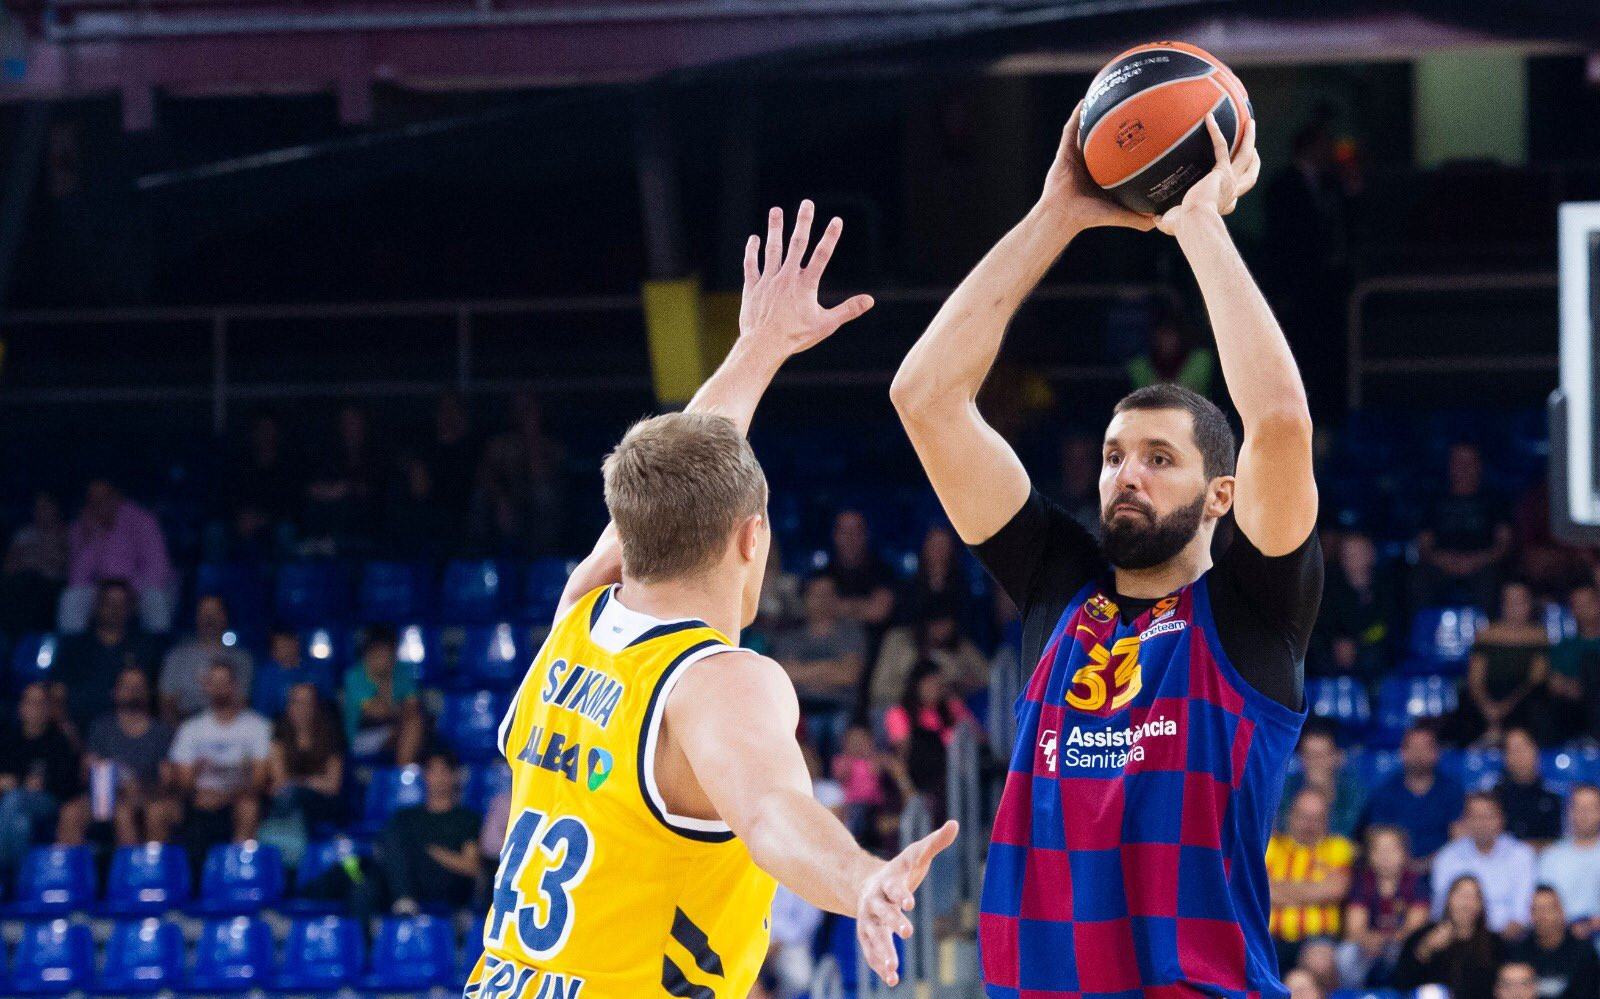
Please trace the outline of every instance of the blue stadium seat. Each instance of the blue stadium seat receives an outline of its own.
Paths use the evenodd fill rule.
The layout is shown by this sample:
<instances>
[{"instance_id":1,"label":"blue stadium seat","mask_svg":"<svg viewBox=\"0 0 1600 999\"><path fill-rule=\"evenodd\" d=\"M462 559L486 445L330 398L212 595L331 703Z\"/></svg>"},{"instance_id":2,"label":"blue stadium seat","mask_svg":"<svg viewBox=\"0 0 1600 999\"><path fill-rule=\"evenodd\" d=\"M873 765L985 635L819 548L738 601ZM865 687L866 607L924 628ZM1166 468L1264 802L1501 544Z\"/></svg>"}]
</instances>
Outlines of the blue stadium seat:
<instances>
[{"instance_id":1,"label":"blue stadium seat","mask_svg":"<svg viewBox=\"0 0 1600 999\"><path fill-rule=\"evenodd\" d=\"M500 616L508 602L509 583L504 566L494 560L456 560L447 564L442 578L439 605L440 623L458 625L490 622Z\"/></svg>"},{"instance_id":2,"label":"blue stadium seat","mask_svg":"<svg viewBox=\"0 0 1600 999\"><path fill-rule=\"evenodd\" d=\"M1437 675L1420 676L1392 676L1385 679L1380 687L1377 706L1378 726L1393 739L1393 744L1398 744L1398 735L1417 719L1438 717L1456 710L1459 678Z\"/></svg>"},{"instance_id":3,"label":"blue stadium seat","mask_svg":"<svg viewBox=\"0 0 1600 999\"><path fill-rule=\"evenodd\" d=\"M94 902L97 893L91 852L87 846L47 846L33 848L24 860L18 880L16 898L7 909L13 917L28 918L64 915L76 909L85 908Z\"/></svg>"},{"instance_id":4,"label":"blue stadium seat","mask_svg":"<svg viewBox=\"0 0 1600 999\"><path fill-rule=\"evenodd\" d=\"M203 563L196 567L194 582L194 593L196 597L208 594L220 595L228 607L230 626L246 637L247 642L255 643L263 639L270 624L270 607L268 579L261 566L253 563Z\"/></svg>"},{"instance_id":5,"label":"blue stadium seat","mask_svg":"<svg viewBox=\"0 0 1600 999\"><path fill-rule=\"evenodd\" d=\"M238 992L265 987L271 981L273 944L270 928L262 920L245 916L237 916L232 918L208 921L203 927L196 947L194 968L190 978L190 992Z\"/></svg>"},{"instance_id":6,"label":"blue stadium seat","mask_svg":"<svg viewBox=\"0 0 1600 999\"><path fill-rule=\"evenodd\" d=\"M385 918L374 941L371 957L371 970L364 980L365 988L383 991L415 990L450 984L455 976L455 957L452 931L448 920L427 916L409 918Z\"/></svg>"},{"instance_id":7,"label":"blue stadium seat","mask_svg":"<svg viewBox=\"0 0 1600 999\"><path fill-rule=\"evenodd\" d=\"M397 629L397 661L402 668L409 668L420 685L431 678L438 670L441 658L439 636L436 629L418 624L408 624Z\"/></svg>"},{"instance_id":8,"label":"blue stadium seat","mask_svg":"<svg viewBox=\"0 0 1600 999\"><path fill-rule=\"evenodd\" d=\"M510 768L501 761L476 766L470 769L463 796L463 802L470 808L482 814L486 812L489 802L498 794L510 791L512 779Z\"/></svg>"},{"instance_id":9,"label":"blue stadium seat","mask_svg":"<svg viewBox=\"0 0 1600 999\"><path fill-rule=\"evenodd\" d=\"M515 686L523 677L529 664L529 654L520 647L518 629L507 621L495 625L470 627L466 629L457 660L456 678L460 683L474 687L490 687L505 689Z\"/></svg>"},{"instance_id":10,"label":"blue stadium seat","mask_svg":"<svg viewBox=\"0 0 1600 999\"><path fill-rule=\"evenodd\" d=\"M534 560L528 567L524 577L521 605L521 616L527 620L540 623L549 623L553 618L568 578L577 563L561 558L547 557Z\"/></svg>"},{"instance_id":11,"label":"blue stadium seat","mask_svg":"<svg viewBox=\"0 0 1600 999\"><path fill-rule=\"evenodd\" d=\"M1549 603L1544 606L1543 617L1550 643L1554 646L1566 638L1577 637L1577 624L1574 616L1565 605L1558 603Z\"/></svg>"},{"instance_id":12,"label":"blue stadium seat","mask_svg":"<svg viewBox=\"0 0 1600 999\"><path fill-rule=\"evenodd\" d=\"M425 796L425 787L420 766L413 765L402 768L386 767L376 768L366 791L363 818L358 830L368 835L380 831L394 812L401 808L421 804Z\"/></svg>"},{"instance_id":13,"label":"blue stadium seat","mask_svg":"<svg viewBox=\"0 0 1600 999\"><path fill-rule=\"evenodd\" d=\"M58 637L53 634L26 635L19 639L12 652L11 662L14 687L19 690L28 683L50 677L58 646Z\"/></svg>"},{"instance_id":14,"label":"blue stadium seat","mask_svg":"<svg viewBox=\"0 0 1600 999\"><path fill-rule=\"evenodd\" d=\"M10 986L11 992L27 995L59 995L90 987L94 966L94 945L88 925L70 923L63 918L52 921L25 925L17 948Z\"/></svg>"},{"instance_id":15,"label":"blue stadium seat","mask_svg":"<svg viewBox=\"0 0 1600 999\"><path fill-rule=\"evenodd\" d=\"M447 695L438 723L438 734L464 760L469 762L487 760L498 754L498 729L509 702L509 697L488 690L465 694Z\"/></svg>"},{"instance_id":16,"label":"blue stadium seat","mask_svg":"<svg viewBox=\"0 0 1600 999\"><path fill-rule=\"evenodd\" d=\"M297 920L291 925L285 946L282 965L275 980L275 988L280 991L308 992L335 991L353 983L360 974L364 963L362 934L356 920L329 915L318 918Z\"/></svg>"},{"instance_id":17,"label":"blue stadium seat","mask_svg":"<svg viewBox=\"0 0 1600 999\"><path fill-rule=\"evenodd\" d=\"M101 908L105 913L118 916L155 915L184 905L190 897L190 866L184 850L177 846L153 842L144 845L119 848L114 854L108 877L106 899Z\"/></svg>"},{"instance_id":18,"label":"blue stadium seat","mask_svg":"<svg viewBox=\"0 0 1600 999\"><path fill-rule=\"evenodd\" d=\"M1369 697L1365 688L1358 680L1347 676L1307 679L1305 686L1305 695L1311 714L1338 723L1347 730L1364 728L1370 722L1371 708Z\"/></svg>"},{"instance_id":19,"label":"blue stadium seat","mask_svg":"<svg viewBox=\"0 0 1600 999\"><path fill-rule=\"evenodd\" d=\"M120 993L149 993L175 989L180 986L185 962L185 945L179 924L152 917L141 920L116 924L105 948L105 961L98 980L98 991Z\"/></svg>"},{"instance_id":20,"label":"blue stadium seat","mask_svg":"<svg viewBox=\"0 0 1600 999\"><path fill-rule=\"evenodd\" d=\"M1347 754L1346 769L1369 791L1387 782L1400 768L1399 755L1392 750L1384 749L1365 748L1351 751Z\"/></svg>"},{"instance_id":21,"label":"blue stadium seat","mask_svg":"<svg viewBox=\"0 0 1600 999\"><path fill-rule=\"evenodd\" d=\"M250 913L275 905L282 896L284 887L284 868L280 851L273 845L250 841L243 843L219 845L211 848L207 856L202 877L200 897L192 902L190 908L197 912L220 915Z\"/></svg>"},{"instance_id":22,"label":"blue stadium seat","mask_svg":"<svg viewBox=\"0 0 1600 999\"><path fill-rule=\"evenodd\" d=\"M1330 992L1327 999L1402 999L1402 993L1396 990L1384 988L1359 990L1355 989L1341 989Z\"/></svg>"},{"instance_id":23,"label":"blue stadium seat","mask_svg":"<svg viewBox=\"0 0 1600 999\"><path fill-rule=\"evenodd\" d=\"M1541 753L1541 772L1546 785L1551 790L1565 797L1576 783L1595 783L1600 777L1600 749L1585 747L1580 749L1546 750Z\"/></svg>"},{"instance_id":24,"label":"blue stadium seat","mask_svg":"<svg viewBox=\"0 0 1600 999\"><path fill-rule=\"evenodd\" d=\"M1408 651L1412 656L1437 663L1459 665L1465 662L1477 632L1488 622L1482 612L1469 606L1426 608L1419 610L1413 620Z\"/></svg>"},{"instance_id":25,"label":"blue stadium seat","mask_svg":"<svg viewBox=\"0 0 1600 999\"><path fill-rule=\"evenodd\" d=\"M1470 748L1461 753L1460 779L1467 792L1492 789L1499 780L1503 769L1503 756L1500 750L1495 748Z\"/></svg>"},{"instance_id":26,"label":"blue stadium seat","mask_svg":"<svg viewBox=\"0 0 1600 999\"><path fill-rule=\"evenodd\" d=\"M278 623L306 629L328 621L342 622L347 619L349 608L349 580L346 566L340 562L321 560L317 561L286 563L279 566L275 589L275 607Z\"/></svg>"},{"instance_id":27,"label":"blue stadium seat","mask_svg":"<svg viewBox=\"0 0 1600 999\"><path fill-rule=\"evenodd\" d=\"M429 612L431 603L430 573L425 565L407 562L375 561L364 566L358 590L358 614L364 622L381 622L394 624L422 618Z\"/></svg>"},{"instance_id":28,"label":"blue stadium seat","mask_svg":"<svg viewBox=\"0 0 1600 999\"><path fill-rule=\"evenodd\" d=\"M342 864L346 858L361 855L362 851L355 841L344 835L335 838L309 844L295 873L295 897L283 900L280 907L284 912L311 915L331 914L346 908L341 901L303 897L304 892L332 867Z\"/></svg>"}]
</instances>

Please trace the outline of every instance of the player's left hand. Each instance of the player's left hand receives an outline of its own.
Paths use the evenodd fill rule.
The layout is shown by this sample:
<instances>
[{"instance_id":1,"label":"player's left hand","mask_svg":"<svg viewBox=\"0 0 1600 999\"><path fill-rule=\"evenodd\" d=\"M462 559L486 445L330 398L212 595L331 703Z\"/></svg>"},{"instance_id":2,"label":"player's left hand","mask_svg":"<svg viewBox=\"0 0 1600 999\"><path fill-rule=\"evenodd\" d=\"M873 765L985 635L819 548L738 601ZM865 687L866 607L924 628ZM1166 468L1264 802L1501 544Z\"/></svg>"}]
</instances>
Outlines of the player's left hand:
<instances>
[{"instance_id":1,"label":"player's left hand","mask_svg":"<svg viewBox=\"0 0 1600 999\"><path fill-rule=\"evenodd\" d=\"M898 984L898 957L892 937L909 938L912 934L912 924L906 915L915 905L914 893L926 876L933 858L954 842L958 832L958 824L952 820L905 849L864 884L857 912L857 929L858 943L869 966L892 988Z\"/></svg>"},{"instance_id":2,"label":"player's left hand","mask_svg":"<svg viewBox=\"0 0 1600 999\"><path fill-rule=\"evenodd\" d=\"M1213 115L1207 114L1205 124L1212 141L1216 164L1208 174L1188 190L1180 203L1158 217L1156 226L1166 234L1174 234L1185 219L1199 212L1212 211L1219 215L1227 215L1233 211L1240 197L1253 188L1259 176L1260 158L1255 146L1255 123L1253 118L1247 122L1244 138L1237 153L1230 158L1227 144Z\"/></svg>"},{"instance_id":3,"label":"player's left hand","mask_svg":"<svg viewBox=\"0 0 1600 999\"><path fill-rule=\"evenodd\" d=\"M788 357L808 349L834 333L840 326L866 313L874 304L871 295L857 295L832 308L824 309L818 301L818 287L843 228L842 218L833 217L820 237L808 263L802 264L810 240L814 206L810 199L801 201L786 252L783 236L784 216L782 209L774 206L769 213L763 261L761 237L752 234L747 243L744 259L744 281L739 322L740 339L757 339L771 344Z\"/></svg>"}]
</instances>

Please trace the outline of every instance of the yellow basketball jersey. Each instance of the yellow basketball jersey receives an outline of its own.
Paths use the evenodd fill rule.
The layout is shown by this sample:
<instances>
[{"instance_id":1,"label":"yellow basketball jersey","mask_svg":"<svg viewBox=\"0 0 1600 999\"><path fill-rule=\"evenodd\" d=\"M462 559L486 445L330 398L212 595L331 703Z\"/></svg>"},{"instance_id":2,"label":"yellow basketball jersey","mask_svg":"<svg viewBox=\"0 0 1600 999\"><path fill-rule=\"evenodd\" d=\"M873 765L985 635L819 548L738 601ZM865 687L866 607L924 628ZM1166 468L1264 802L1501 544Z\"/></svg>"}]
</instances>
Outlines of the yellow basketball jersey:
<instances>
[{"instance_id":1,"label":"yellow basketball jersey","mask_svg":"<svg viewBox=\"0 0 1600 999\"><path fill-rule=\"evenodd\" d=\"M513 773L510 818L483 934L485 949L464 990L467 999L635 999L674 996L702 999L746 999L768 948L768 921L775 885L725 824L670 814L656 784L653 763L666 700L684 670L699 659L734 647L726 637L698 620L664 622L624 608L611 587L591 591L557 622L525 677L500 729L500 745Z\"/></svg>"}]
</instances>

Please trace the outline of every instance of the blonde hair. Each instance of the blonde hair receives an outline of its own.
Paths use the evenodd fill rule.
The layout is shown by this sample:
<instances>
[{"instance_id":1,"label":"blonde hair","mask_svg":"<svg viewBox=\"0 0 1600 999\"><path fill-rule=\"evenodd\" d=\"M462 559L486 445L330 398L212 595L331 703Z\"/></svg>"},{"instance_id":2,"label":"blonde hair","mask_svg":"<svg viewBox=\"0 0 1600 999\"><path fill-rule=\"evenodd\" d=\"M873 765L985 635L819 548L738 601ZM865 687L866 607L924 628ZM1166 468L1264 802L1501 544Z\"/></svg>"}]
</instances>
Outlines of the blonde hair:
<instances>
[{"instance_id":1,"label":"blonde hair","mask_svg":"<svg viewBox=\"0 0 1600 999\"><path fill-rule=\"evenodd\" d=\"M764 474L743 434L730 419L710 414L677 413L647 418L631 427L603 464L605 501L621 541L625 574L646 583L692 575L714 564L722 555L736 526L747 517L765 513L768 492Z\"/></svg>"}]
</instances>

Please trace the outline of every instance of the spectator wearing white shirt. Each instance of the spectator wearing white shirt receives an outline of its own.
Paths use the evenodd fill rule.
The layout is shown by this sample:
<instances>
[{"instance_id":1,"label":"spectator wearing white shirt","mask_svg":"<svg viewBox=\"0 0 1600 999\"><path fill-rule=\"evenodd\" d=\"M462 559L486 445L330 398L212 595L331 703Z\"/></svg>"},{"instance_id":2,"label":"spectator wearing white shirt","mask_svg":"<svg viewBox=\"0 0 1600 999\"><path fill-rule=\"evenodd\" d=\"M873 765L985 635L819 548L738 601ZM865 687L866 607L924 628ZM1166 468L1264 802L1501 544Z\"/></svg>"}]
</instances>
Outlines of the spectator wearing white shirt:
<instances>
[{"instance_id":1,"label":"spectator wearing white shirt","mask_svg":"<svg viewBox=\"0 0 1600 999\"><path fill-rule=\"evenodd\" d=\"M1435 857L1432 870L1434 918L1441 918L1450 886L1464 874L1477 879L1483 891L1488 929L1509 938L1520 937L1528 927L1535 881L1535 854L1531 847L1506 834L1504 814L1498 801L1491 792L1478 792L1467 796L1462 821L1465 834L1447 844Z\"/></svg>"},{"instance_id":2,"label":"spectator wearing white shirt","mask_svg":"<svg viewBox=\"0 0 1600 999\"><path fill-rule=\"evenodd\" d=\"M780 885L775 894L771 911L771 940L767 966L775 979L777 999L794 999L808 991L815 968L812 945L822 920L822 912Z\"/></svg>"},{"instance_id":3,"label":"spectator wearing white shirt","mask_svg":"<svg viewBox=\"0 0 1600 999\"><path fill-rule=\"evenodd\" d=\"M1559 897L1574 934L1583 939L1591 938L1600 928L1600 788L1589 784L1579 784L1570 791L1568 805L1568 835L1545 850L1538 861L1538 882L1553 888Z\"/></svg>"},{"instance_id":4,"label":"spectator wearing white shirt","mask_svg":"<svg viewBox=\"0 0 1600 999\"><path fill-rule=\"evenodd\" d=\"M211 846L228 841L241 842L255 837L261 817L261 798L267 786L267 764L271 754L271 726L262 716L245 707L233 666L224 659L212 662L203 677L209 708L178 728L170 753L174 784L186 807L183 839L197 862Z\"/></svg>"}]
</instances>

